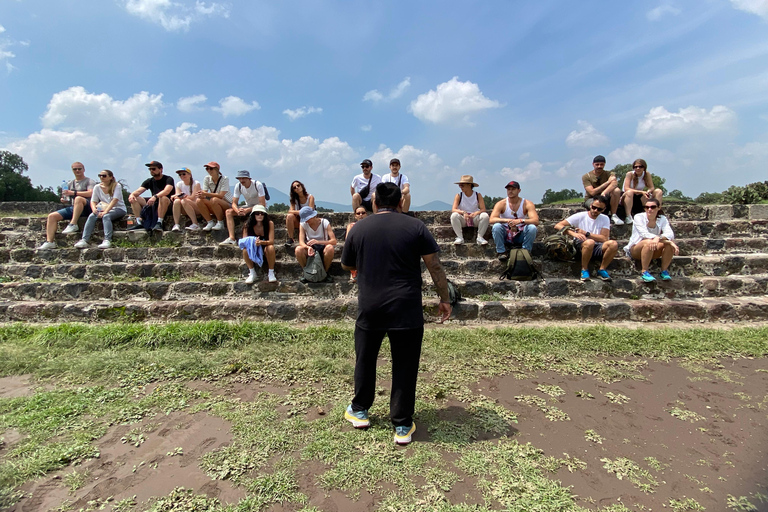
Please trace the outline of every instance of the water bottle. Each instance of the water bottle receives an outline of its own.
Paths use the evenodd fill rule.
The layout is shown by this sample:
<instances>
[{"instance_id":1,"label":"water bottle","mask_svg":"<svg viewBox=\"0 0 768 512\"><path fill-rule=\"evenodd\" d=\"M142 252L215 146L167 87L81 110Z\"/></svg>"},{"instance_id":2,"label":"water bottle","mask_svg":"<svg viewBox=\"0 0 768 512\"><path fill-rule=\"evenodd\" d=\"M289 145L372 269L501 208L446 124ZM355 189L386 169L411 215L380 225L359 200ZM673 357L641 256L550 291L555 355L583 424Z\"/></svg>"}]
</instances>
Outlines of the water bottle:
<instances>
[{"instance_id":1,"label":"water bottle","mask_svg":"<svg viewBox=\"0 0 768 512\"><path fill-rule=\"evenodd\" d=\"M71 198L65 195L64 192L64 191L68 190L68 184L67 180L63 180L62 183L61 187L62 193L62 197L66 198L69 202L71 202Z\"/></svg>"}]
</instances>

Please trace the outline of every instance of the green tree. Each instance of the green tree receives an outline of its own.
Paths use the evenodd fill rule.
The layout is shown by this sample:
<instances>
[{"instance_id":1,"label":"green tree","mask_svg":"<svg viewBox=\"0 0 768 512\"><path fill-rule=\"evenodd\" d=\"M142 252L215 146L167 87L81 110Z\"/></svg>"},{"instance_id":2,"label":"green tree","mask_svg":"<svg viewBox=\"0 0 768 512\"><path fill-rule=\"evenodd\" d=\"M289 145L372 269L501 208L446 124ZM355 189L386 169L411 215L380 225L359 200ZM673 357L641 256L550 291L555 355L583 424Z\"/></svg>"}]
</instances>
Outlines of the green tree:
<instances>
[{"instance_id":1,"label":"green tree","mask_svg":"<svg viewBox=\"0 0 768 512\"><path fill-rule=\"evenodd\" d=\"M583 197L583 193L573 189L564 189L558 192L556 192L550 189L547 189L544 194L542 198L542 204L550 204L555 203L560 201L564 201L574 199L579 199Z\"/></svg>"},{"instance_id":2,"label":"green tree","mask_svg":"<svg viewBox=\"0 0 768 512\"><path fill-rule=\"evenodd\" d=\"M632 172L632 164L619 164L610 171L616 174L619 189L623 189L624 180L627 173ZM667 179L661 177L654 173L652 173L654 187L661 189L664 196L667 196L668 192L664 185Z\"/></svg>"},{"instance_id":3,"label":"green tree","mask_svg":"<svg viewBox=\"0 0 768 512\"><path fill-rule=\"evenodd\" d=\"M682 191L681 191L677 189L670 191L667 197L674 199L691 202L694 200L692 198L684 195Z\"/></svg>"},{"instance_id":4,"label":"green tree","mask_svg":"<svg viewBox=\"0 0 768 512\"><path fill-rule=\"evenodd\" d=\"M321 206L317 206L315 210L319 213L330 213L334 212L334 210L330 208L326 208Z\"/></svg>"},{"instance_id":5,"label":"green tree","mask_svg":"<svg viewBox=\"0 0 768 512\"><path fill-rule=\"evenodd\" d=\"M718 204L724 202L723 195L722 193L716 193L704 192L699 195L695 200L696 203L703 204Z\"/></svg>"},{"instance_id":6,"label":"green tree","mask_svg":"<svg viewBox=\"0 0 768 512\"><path fill-rule=\"evenodd\" d=\"M283 203L275 203L270 205L269 204L268 211L270 213L281 213L288 212L290 208L287 204Z\"/></svg>"},{"instance_id":7,"label":"green tree","mask_svg":"<svg viewBox=\"0 0 768 512\"><path fill-rule=\"evenodd\" d=\"M34 187L29 177L23 175L28 170L28 166L19 155L6 151L0 151L0 201L58 201L59 197L53 192L51 188L44 188L41 186Z\"/></svg>"}]
</instances>

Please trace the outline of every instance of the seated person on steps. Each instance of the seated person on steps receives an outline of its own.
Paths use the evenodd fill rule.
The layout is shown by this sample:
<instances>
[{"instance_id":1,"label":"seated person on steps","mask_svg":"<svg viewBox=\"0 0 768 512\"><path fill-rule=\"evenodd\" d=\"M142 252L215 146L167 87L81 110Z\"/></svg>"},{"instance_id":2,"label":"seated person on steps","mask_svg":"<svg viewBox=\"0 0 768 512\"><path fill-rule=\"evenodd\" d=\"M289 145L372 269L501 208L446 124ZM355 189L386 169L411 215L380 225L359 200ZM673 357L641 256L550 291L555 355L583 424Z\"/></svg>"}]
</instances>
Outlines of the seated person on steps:
<instances>
[{"instance_id":1,"label":"seated person on steps","mask_svg":"<svg viewBox=\"0 0 768 512\"><path fill-rule=\"evenodd\" d=\"M496 247L496 251L500 261L506 261L508 257L507 245L519 244L530 253L538 231L539 217L532 202L520 197L520 184L516 181L511 181L505 186L508 197L496 203L490 217L490 222L492 226L492 234Z\"/></svg>"},{"instance_id":2,"label":"seated person on steps","mask_svg":"<svg viewBox=\"0 0 768 512\"><path fill-rule=\"evenodd\" d=\"M221 174L219 164L212 161L205 165L204 167L208 174L203 180L202 189L196 201L199 211L207 223L203 230L207 232L214 230L224 230L226 226L224 222L226 209L229 209L232 201L232 196L229 190L230 183L228 177Z\"/></svg>"},{"instance_id":3,"label":"seated person on steps","mask_svg":"<svg viewBox=\"0 0 768 512\"><path fill-rule=\"evenodd\" d=\"M126 209L123 197L122 188L113 175L112 171L105 169L98 174L101 182L94 190L90 200L92 212L89 216L84 227L82 239L75 244L75 248L84 249L89 247L88 242L95 228L98 219L102 219L104 232L104 240L97 248L102 249L110 248L113 232L113 222L120 219L126 215Z\"/></svg>"},{"instance_id":4,"label":"seated person on steps","mask_svg":"<svg viewBox=\"0 0 768 512\"><path fill-rule=\"evenodd\" d=\"M180 223L182 208L192 223L184 229L191 231L200 231L200 227L197 223L197 217L199 210L196 201L200 196L201 186L199 182L193 179L192 173L190 169L185 167L176 171L180 179L176 184L175 190L175 194L170 197L173 202L172 211L174 222L172 231L177 232L181 231L181 227Z\"/></svg>"},{"instance_id":5,"label":"seated person on steps","mask_svg":"<svg viewBox=\"0 0 768 512\"><path fill-rule=\"evenodd\" d=\"M290 248L294 243L294 234L300 222L299 212L303 206L308 206L315 210L315 200L313 195L308 193L303 183L297 180L291 184L289 195L289 210L286 215L287 239L285 246Z\"/></svg>"},{"instance_id":6,"label":"seated person on steps","mask_svg":"<svg viewBox=\"0 0 768 512\"><path fill-rule=\"evenodd\" d=\"M623 194L621 199L626 213L625 223L630 224L633 222L632 211L635 199L639 198L643 207L650 198L655 198L660 206L663 193L661 189L655 188L652 175L647 170L647 164L645 160L641 159L636 159L632 165L632 172L627 172L624 179L623 188Z\"/></svg>"},{"instance_id":7,"label":"seated person on steps","mask_svg":"<svg viewBox=\"0 0 768 512\"><path fill-rule=\"evenodd\" d=\"M62 190L61 202L65 207L49 214L47 218L46 229L46 241L38 248L43 250L56 249L55 235L59 221L64 220L70 220L69 224L61 233L66 234L75 233L79 231L78 221L81 216L87 216L91 214L90 198L97 183L92 179L85 176L84 165L80 162L74 162L71 167L75 179L69 181L67 190Z\"/></svg>"},{"instance_id":8,"label":"seated person on steps","mask_svg":"<svg viewBox=\"0 0 768 512\"><path fill-rule=\"evenodd\" d=\"M243 258L249 270L249 275L246 279L245 284L253 284L256 279L255 264L263 265L263 260L266 259L268 270L268 282L273 283L277 281L274 270L275 266L274 223L270 218L266 208L261 205L255 205L243 227L242 238L239 242L239 246L243 249Z\"/></svg>"},{"instance_id":9,"label":"seated person on steps","mask_svg":"<svg viewBox=\"0 0 768 512\"><path fill-rule=\"evenodd\" d=\"M581 280L586 281L590 279L588 264L592 258L600 260L600 267L595 276L604 281L610 281L611 278L606 269L617 253L618 245L616 241L610 239L610 222L607 216L602 214L605 210L607 202L606 198L600 196L593 199L589 211L579 212L556 224L555 229L559 230L568 226L569 230L565 231L565 235L573 237L577 250L577 258L581 258Z\"/></svg>"},{"instance_id":10,"label":"seated person on steps","mask_svg":"<svg viewBox=\"0 0 768 512\"><path fill-rule=\"evenodd\" d=\"M170 204L170 197L174 190L174 182L172 177L163 174L163 167L161 162L153 161L144 165L150 170L151 177L144 181L141 186L129 195L129 201L133 213L137 220L132 229L138 229L143 228L163 232L162 222ZM142 226L141 217L141 210L145 205L156 206L158 219L155 226ZM151 196L147 199L141 196L146 190L150 191Z\"/></svg>"},{"instance_id":11,"label":"seated person on steps","mask_svg":"<svg viewBox=\"0 0 768 512\"><path fill-rule=\"evenodd\" d=\"M395 184L400 188L402 196L402 213L409 213L411 201L410 188L410 184L407 176L400 172L401 166L400 160L397 157L390 160L390 173L386 174L381 177L381 182L384 183L390 182ZM373 199L375 202L375 187L374 189Z\"/></svg>"},{"instance_id":12,"label":"seated person on steps","mask_svg":"<svg viewBox=\"0 0 768 512\"><path fill-rule=\"evenodd\" d=\"M353 211L362 205L369 212L373 211L373 207L372 198L377 185L381 182L381 177L376 174L372 173L372 169L373 165L371 160L365 159L360 164L363 172L354 177L350 187L350 191L352 198L352 205ZM366 194L360 194L367 189Z\"/></svg>"},{"instance_id":13,"label":"seated person on steps","mask_svg":"<svg viewBox=\"0 0 768 512\"><path fill-rule=\"evenodd\" d=\"M317 216L317 211L305 205L300 211L299 245L295 250L295 255L302 269L306 266L308 257L313 255L317 252L322 253L324 267L326 272L329 270L334 257L334 252L337 240L328 219L321 218ZM330 274L327 279L330 280Z\"/></svg>"},{"instance_id":14,"label":"seated person on steps","mask_svg":"<svg viewBox=\"0 0 768 512\"><path fill-rule=\"evenodd\" d=\"M616 226L625 224L617 215L618 206L621 199L621 192L615 174L605 170L606 161L604 156L598 154L593 160L593 170L587 173L582 176L582 183L585 190L585 206L588 208L594 198L602 195L607 202L606 216L609 209L611 214L609 221L612 220Z\"/></svg>"},{"instance_id":15,"label":"seated person on steps","mask_svg":"<svg viewBox=\"0 0 768 512\"><path fill-rule=\"evenodd\" d=\"M254 206L260 204L266 208L266 200L263 186L260 181L251 180L249 170L242 170L237 173L238 184L234 188L231 208L226 210L226 223L229 237L218 245L236 245L235 228L234 217L247 217L251 212ZM246 203L244 207L239 207L238 203L241 196L244 198Z\"/></svg>"},{"instance_id":16,"label":"seated person on steps","mask_svg":"<svg viewBox=\"0 0 768 512\"><path fill-rule=\"evenodd\" d=\"M487 212L483 196L472 189L479 186L473 179L472 175L463 175L457 185L459 185L460 191L454 199L450 221L456 237L454 244L459 245L464 244L462 228L467 227L477 226L477 235L476 242L480 245L485 245L488 243L484 237L489 225L489 216Z\"/></svg>"},{"instance_id":17,"label":"seated person on steps","mask_svg":"<svg viewBox=\"0 0 768 512\"><path fill-rule=\"evenodd\" d=\"M667 281L672 279L668 269L674 255L679 255L679 249L674 240L674 234L666 216L660 212L660 202L652 197L645 202L643 213L639 213L634 216L632 234L628 244L624 249L626 255L641 262L642 273L641 278L646 282L653 282L657 280L649 273L649 267L651 260L661 258L661 270L660 275L661 279Z\"/></svg>"}]
</instances>

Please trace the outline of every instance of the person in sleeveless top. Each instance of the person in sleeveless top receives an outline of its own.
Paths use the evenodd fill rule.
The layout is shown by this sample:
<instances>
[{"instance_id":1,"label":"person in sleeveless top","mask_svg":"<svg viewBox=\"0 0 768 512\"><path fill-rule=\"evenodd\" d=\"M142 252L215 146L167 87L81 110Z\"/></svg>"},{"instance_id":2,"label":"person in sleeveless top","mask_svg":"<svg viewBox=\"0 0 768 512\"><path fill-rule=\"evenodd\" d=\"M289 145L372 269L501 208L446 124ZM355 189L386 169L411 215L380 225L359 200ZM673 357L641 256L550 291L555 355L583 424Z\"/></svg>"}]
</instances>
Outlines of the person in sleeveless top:
<instances>
[{"instance_id":1,"label":"person in sleeveless top","mask_svg":"<svg viewBox=\"0 0 768 512\"><path fill-rule=\"evenodd\" d=\"M181 232L181 227L180 223L182 208L191 221L191 225L184 229L191 231L200 231L200 227L197 223L197 216L199 212L196 201L201 191L201 184L193 178L191 169L185 167L176 171L180 179L176 184L175 189L175 194L171 196L172 203L172 211L174 222L172 229L175 232Z\"/></svg>"},{"instance_id":2,"label":"person in sleeveless top","mask_svg":"<svg viewBox=\"0 0 768 512\"><path fill-rule=\"evenodd\" d=\"M314 255L316 251L322 254L323 262L326 272L329 270L333 260L337 240L329 220L318 217L315 210L305 205L300 211L299 240L299 244L295 251L295 255L302 269L306 266L308 257ZM329 274L326 279L330 283L332 279ZM299 281L303 281L303 276Z\"/></svg>"},{"instance_id":3,"label":"person in sleeveless top","mask_svg":"<svg viewBox=\"0 0 768 512\"><path fill-rule=\"evenodd\" d=\"M303 183L297 180L292 182L290 189L289 210L286 215L287 239L285 246L290 248L294 243L294 234L300 222L299 213L302 207L309 206L314 210L316 208L314 196L308 193Z\"/></svg>"},{"instance_id":4,"label":"person in sleeveless top","mask_svg":"<svg viewBox=\"0 0 768 512\"><path fill-rule=\"evenodd\" d=\"M537 234L537 227L539 223L539 217L532 202L520 197L521 187L517 181L511 181L505 186L508 197L496 203L490 217L490 222L492 226L492 235L494 240L499 261L505 261L509 258L507 245L519 244L530 253Z\"/></svg>"},{"instance_id":5,"label":"person in sleeveless top","mask_svg":"<svg viewBox=\"0 0 768 512\"><path fill-rule=\"evenodd\" d=\"M655 188L652 175L647 170L647 162L642 159L638 159L633 162L632 167L633 171L626 174L624 179L623 188L623 194L621 200L624 206L626 215L625 224L632 224L633 220L632 212L635 200L639 198L644 208L647 201L652 198L657 200L658 204L661 205L663 191L659 188Z\"/></svg>"},{"instance_id":6,"label":"person in sleeveless top","mask_svg":"<svg viewBox=\"0 0 768 512\"><path fill-rule=\"evenodd\" d=\"M215 230L217 231L226 229L225 222L225 211L229 209L232 198L230 191L230 183L228 177L221 174L219 163L212 161L205 165L204 168L208 174L204 179L202 185L202 191L196 201L199 211L208 224L202 230L208 232Z\"/></svg>"},{"instance_id":7,"label":"person in sleeveless top","mask_svg":"<svg viewBox=\"0 0 768 512\"><path fill-rule=\"evenodd\" d=\"M479 192L475 192L474 188L479 186L474 180L472 175L463 175L457 185L459 185L460 191L454 199L450 221L456 237L454 244L459 245L464 244L462 227L477 225L477 236L476 241L478 245L488 245L484 236L489 226L489 218L483 197Z\"/></svg>"}]
</instances>

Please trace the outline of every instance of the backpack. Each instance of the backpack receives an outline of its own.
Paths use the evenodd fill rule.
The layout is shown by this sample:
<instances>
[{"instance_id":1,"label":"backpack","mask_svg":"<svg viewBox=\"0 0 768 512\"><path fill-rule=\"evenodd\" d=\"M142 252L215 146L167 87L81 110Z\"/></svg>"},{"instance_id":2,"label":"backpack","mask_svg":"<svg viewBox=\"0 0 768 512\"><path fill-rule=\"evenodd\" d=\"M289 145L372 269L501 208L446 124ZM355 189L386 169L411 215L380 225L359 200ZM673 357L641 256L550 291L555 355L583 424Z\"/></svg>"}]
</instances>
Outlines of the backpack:
<instances>
[{"instance_id":1,"label":"backpack","mask_svg":"<svg viewBox=\"0 0 768 512\"><path fill-rule=\"evenodd\" d=\"M447 282L449 293L449 301L452 307L456 307L459 301L462 300L461 294L456 284L449 280Z\"/></svg>"},{"instance_id":2,"label":"backpack","mask_svg":"<svg viewBox=\"0 0 768 512\"><path fill-rule=\"evenodd\" d=\"M158 203L157 201L152 205L146 205L141 209L140 217L142 221L142 225L147 231L151 231L159 220L161 221L161 219L158 219Z\"/></svg>"},{"instance_id":3,"label":"backpack","mask_svg":"<svg viewBox=\"0 0 768 512\"><path fill-rule=\"evenodd\" d=\"M510 251L507 267L498 278L502 280L506 279L520 281L529 281L538 278L538 273L533 264L531 256L528 250L520 248L516 249L512 248Z\"/></svg>"},{"instance_id":4,"label":"backpack","mask_svg":"<svg viewBox=\"0 0 768 512\"><path fill-rule=\"evenodd\" d=\"M575 246L573 239L565 234L565 231L571 229L571 226L565 226L556 233L545 238L543 242L544 243L547 255L551 259L561 261L572 261L578 252Z\"/></svg>"},{"instance_id":5,"label":"backpack","mask_svg":"<svg viewBox=\"0 0 768 512\"><path fill-rule=\"evenodd\" d=\"M316 283L324 281L327 277L327 273L324 267L322 251L316 251L314 255L307 258L307 263L303 270L303 277L309 282Z\"/></svg>"},{"instance_id":6,"label":"backpack","mask_svg":"<svg viewBox=\"0 0 768 512\"><path fill-rule=\"evenodd\" d=\"M266 183L262 182L262 184L264 192L264 196L267 201L271 200L270 199L270 196Z\"/></svg>"}]
</instances>

